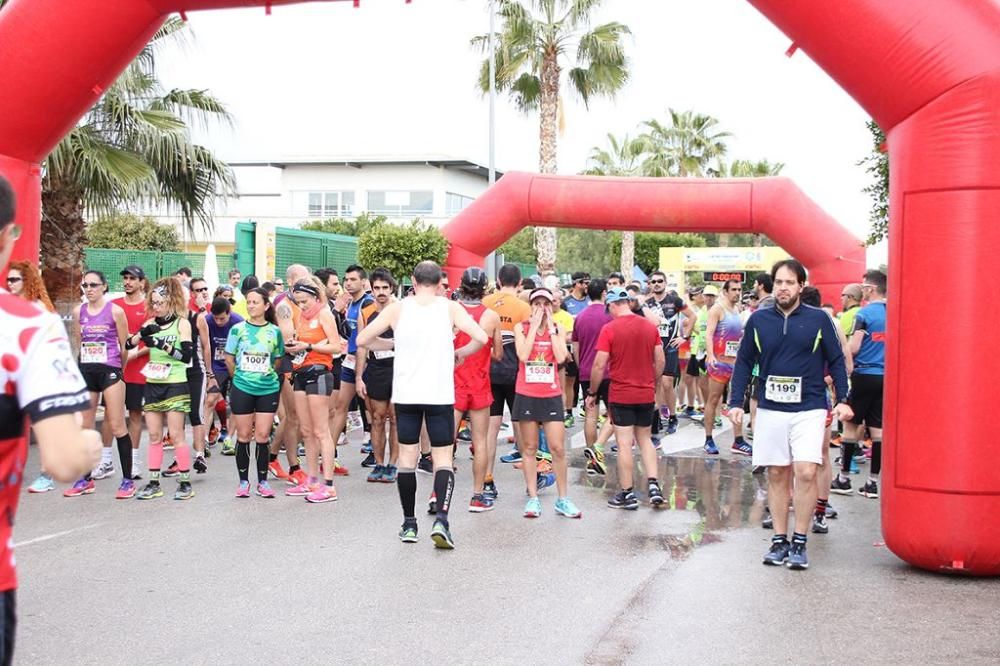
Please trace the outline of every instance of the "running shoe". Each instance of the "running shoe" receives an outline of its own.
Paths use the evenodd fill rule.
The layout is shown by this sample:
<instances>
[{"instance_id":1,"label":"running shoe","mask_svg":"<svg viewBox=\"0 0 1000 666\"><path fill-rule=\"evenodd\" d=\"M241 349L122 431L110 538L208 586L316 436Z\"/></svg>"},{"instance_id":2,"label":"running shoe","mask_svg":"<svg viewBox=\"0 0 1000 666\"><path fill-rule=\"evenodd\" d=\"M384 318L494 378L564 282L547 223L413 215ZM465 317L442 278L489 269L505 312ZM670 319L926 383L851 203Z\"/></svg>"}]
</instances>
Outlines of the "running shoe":
<instances>
[{"instance_id":1,"label":"running shoe","mask_svg":"<svg viewBox=\"0 0 1000 666\"><path fill-rule=\"evenodd\" d=\"M287 475L285 480L288 485L293 486L298 486L307 485L308 479L308 475L301 468L288 474Z\"/></svg>"},{"instance_id":2,"label":"running shoe","mask_svg":"<svg viewBox=\"0 0 1000 666\"><path fill-rule=\"evenodd\" d=\"M829 527L824 514L814 514L812 521L812 525L811 529L813 533L824 534L828 533Z\"/></svg>"},{"instance_id":3,"label":"running shoe","mask_svg":"<svg viewBox=\"0 0 1000 666\"><path fill-rule=\"evenodd\" d=\"M321 484L305 497L306 501L312 503L323 503L335 501L338 499L334 487Z\"/></svg>"},{"instance_id":4,"label":"running shoe","mask_svg":"<svg viewBox=\"0 0 1000 666\"><path fill-rule=\"evenodd\" d=\"M92 494L95 490L95 485L92 480L80 479L74 485L63 492L64 497L75 497L86 494Z\"/></svg>"},{"instance_id":5,"label":"running shoe","mask_svg":"<svg viewBox=\"0 0 1000 666\"><path fill-rule=\"evenodd\" d=\"M665 431L668 435L677 433L678 427L678 422L676 416L671 416L668 420L666 424Z\"/></svg>"},{"instance_id":6,"label":"running shoe","mask_svg":"<svg viewBox=\"0 0 1000 666\"><path fill-rule=\"evenodd\" d=\"M689 418L694 421L700 423L704 422L704 414L699 412L694 412L696 413L692 414Z\"/></svg>"},{"instance_id":7,"label":"running shoe","mask_svg":"<svg viewBox=\"0 0 1000 666\"><path fill-rule=\"evenodd\" d=\"M370 438L362 442L360 450L361 454L372 454L372 444Z\"/></svg>"},{"instance_id":8,"label":"running shoe","mask_svg":"<svg viewBox=\"0 0 1000 666\"><path fill-rule=\"evenodd\" d=\"M275 497L275 493L267 480L258 482L256 489L256 494L261 497L269 499Z\"/></svg>"},{"instance_id":9,"label":"running shoe","mask_svg":"<svg viewBox=\"0 0 1000 666\"><path fill-rule=\"evenodd\" d=\"M112 461L101 462L92 472L91 477L95 480L101 480L109 477L115 475L115 467Z\"/></svg>"},{"instance_id":10,"label":"running shoe","mask_svg":"<svg viewBox=\"0 0 1000 666\"><path fill-rule=\"evenodd\" d=\"M147 500L163 497L163 490L159 483L151 481L145 486L137 492L136 497L137 500Z\"/></svg>"},{"instance_id":11,"label":"running shoe","mask_svg":"<svg viewBox=\"0 0 1000 666\"><path fill-rule=\"evenodd\" d=\"M713 427L716 429L721 428L723 424L723 422L722 418L717 416L716 418L715 416L713 423Z\"/></svg>"},{"instance_id":12,"label":"running shoe","mask_svg":"<svg viewBox=\"0 0 1000 666\"><path fill-rule=\"evenodd\" d=\"M509 464L518 462L522 459L519 450L515 449L510 452L500 457L500 462Z\"/></svg>"},{"instance_id":13,"label":"running shoe","mask_svg":"<svg viewBox=\"0 0 1000 666\"><path fill-rule=\"evenodd\" d=\"M181 481L179 484L177 489L174 494L174 500L187 500L194 497L195 493L190 482L186 481Z\"/></svg>"},{"instance_id":14,"label":"running shoe","mask_svg":"<svg viewBox=\"0 0 1000 666\"><path fill-rule=\"evenodd\" d=\"M556 479L555 474L550 472L550 473L538 473L536 483L538 491L541 491L556 484Z\"/></svg>"},{"instance_id":15,"label":"running shoe","mask_svg":"<svg viewBox=\"0 0 1000 666\"><path fill-rule=\"evenodd\" d=\"M786 565L789 569L798 570L803 570L809 567L805 543L793 543L790 547L787 557Z\"/></svg>"},{"instance_id":16,"label":"running shoe","mask_svg":"<svg viewBox=\"0 0 1000 666\"><path fill-rule=\"evenodd\" d=\"M339 460L334 459L334 467L333 471L334 475L341 476L349 476L349 471L347 467L341 464Z\"/></svg>"},{"instance_id":17,"label":"running shoe","mask_svg":"<svg viewBox=\"0 0 1000 666\"><path fill-rule=\"evenodd\" d=\"M547 462L552 463L552 456L551 452L540 450L536 454L536 460L539 462Z\"/></svg>"},{"instance_id":18,"label":"running shoe","mask_svg":"<svg viewBox=\"0 0 1000 666\"><path fill-rule=\"evenodd\" d=\"M558 498L555 504L555 512L558 514L568 518L577 519L582 518L582 513L569 497Z\"/></svg>"},{"instance_id":19,"label":"running shoe","mask_svg":"<svg viewBox=\"0 0 1000 666\"><path fill-rule=\"evenodd\" d=\"M366 458L362 461L361 465L363 468L367 468L382 467L376 464L376 460L369 446L369 450Z\"/></svg>"},{"instance_id":20,"label":"running shoe","mask_svg":"<svg viewBox=\"0 0 1000 666\"><path fill-rule=\"evenodd\" d=\"M568 428L574 426L576 422L575 418L571 411L566 413L564 420L564 426Z\"/></svg>"},{"instance_id":21,"label":"running shoe","mask_svg":"<svg viewBox=\"0 0 1000 666\"><path fill-rule=\"evenodd\" d=\"M219 432L218 428L213 425L209 431L206 441L210 446L215 444L219 437Z\"/></svg>"},{"instance_id":22,"label":"running shoe","mask_svg":"<svg viewBox=\"0 0 1000 666\"><path fill-rule=\"evenodd\" d=\"M863 496L872 499L877 499L879 496L877 482L869 479L862 488L858 489L858 493Z\"/></svg>"},{"instance_id":23,"label":"running shoe","mask_svg":"<svg viewBox=\"0 0 1000 666\"><path fill-rule=\"evenodd\" d=\"M552 462L548 461L538 461L536 464L536 473L545 474L551 473L553 470Z\"/></svg>"},{"instance_id":24,"label":"running shoe","mask_svg":"<svg viewBox=\"0 0 1000 666\"><path fill-rule=\"evenodd\" d=\"M613 508L631 510L636 510L640 504L633 491L629 491L619 490L613 497L609 499L607 503L609 507Z\"/></svg>"},{"instance_id":25,"label":"running shoe","mask_svg":"<svg viewBox=\"0 0 1000 666\"><path fill-rule=\"evenodd\" d=\"M170 436L169 434L165 434L162 440L162 444L163 450L172 450L175 448Z\"/></svg>"},{"instance_id":26,"label":"running shoe","mask_svg":"<svg viewBox=\"0 0 1000 666\"><path fill-rule=\"evenodd\" d=\"M223 428L218 432L218 436L214 441L219 444L223 444L229 438L229 434L227 429Z\"/></svg>"},{"instance_id":27,"label":"running shoe","mask_svg":"<svg viewBox=\"0 0 1000 666\"><path fill-rule=\"evenodd\" d=\"M661 439L659 435L652 435L651 438L652 443L655 450L659 451L661 446Z\"/></svg>"},{"instance_id":28,"label":"running shoe","mask_svg":"<svg viewBox=\"0 0 1000 666\"><path fill-rule=\"evenodd\" d=\"M308 496L313 490L313 486L310 485L307 479L301 483L292 487L286 488L285 493L286 496Z\"/></svg>"},{"instance_id":29,"label":"running shoe","mask_svg":"<svg viewBox=\"0 0 1000 666\"><path fill-rule=\"evenodd\" d=\"M713 439L708 439L704 444L704 450L706 454L711 455L719 455L719 450L715 443Z\"/></svg>"},{"instance_id":30,"label":"running shoe","mask_svg":"<svg viewBox=\"0 0 1000 666\"><path fill-rule=\"evenodd\" d=\"M417 466L418 471L428 474L433 474L433 463L430 455L421 455L420 459Z\"/></svg>"},{"instance_id":31,"label":"running shoe","mask_svg":"<svg viewBox=\"0 0 1000 666\"><path fill-rule=\"evenodd\" d=\"M401 542L406 543L418 543L418 527L415 521L412 523L404 523L401 528L399 535Z\"/></svg>"},{"instance_id":32,"label":"running shoe","mask_svg":"<svg viewBox=\"0 0 1000 666\"><path fill-rule=\"evenodd\" d=\"M136 492L134 481L127 479L123 479L117 491L115 498L118 499L129 499L135 496Z\"/></svg>"},{"instance_id":33,"label":"running shoe","mask_svg":"<svg viewBox=\"0 0 1000 666\"><path fill-rule=\"evenodd\" d=\"M828 519L837 519L839 514L828 502L825 512L825 517Z\"/></svg>"},{"instance_id":34,"label":"running shoe","mask_svg":"<svg viewBox=\"0 0 1000 666\"><path fill-rule=\"evenodd\" d=\"M683 416L689 419L694 419L697 413L694 407L686 406L681 414Z\"/></svg>"},{"instance_id":35,"label":"running shoe","mask_svg":"<svg viewBox=\"0 0 1000 666\"><path fill-rule=\"evenodd\" d=\"M765 565L779 566L788 560L789 553L791 546L787 540L781 540L779 541L773 541L769 551L764 555L762 560Z\"/></svg>"},{"instance_id":36,"label":"running shoe","mask_svg":"<svg viewBox=\"0 0 1000 666\"><path fill-rule=\"evenodd\" d=\"M494 480L489 480L484 483L484 488L483 493L484 497L488 498L495 503L498 498L499 494Z\"/></svg>"},{"instance_id":37,"label":"running shoe","mask_svg":"<svg viewBox=\"0 0 1000 666\"><path fill-rule=\"evenodd\" d=\"M176 460L166 469L161 472L161 476L167 478L177 477L180 473L177 461Z\"/></svg>"},{"instance_id":38,"label":"running shoe","mask_svg":"<svg viewBox=\"0 0 1000 666\"><path fill-rule=\"evenodd\" d=\"M38 493L43 493L51 491L55 489L55 485L53 479L48 475L43 473L38 476L27 489L29 493L37 494Z\"/></svg>"},{"instance_id":39,"label":"running shoe","mask_svg":"<svg viewBox=\"0 0 1000 666\"><path fill-rule=\"evenodd\" d=\"M367 478L367 482L381 482L384 472L385 468L381 465L376 464L368 475Z\"/></svg>"},{"instance_id":40,"label":"running shoe","mask_svg":"<svg viewBox=\"0 0 1000 666\"><path fill-rule=\"evenodd\" d=\"M204 456L206 459L211 457L212 453L211 449L212 445L211 443L207 442L206 441L206 445L204 449Z\"/></svg>"},{"instance_id":41,"label":"running shoe","mask_svg":"<svg viewBox=\"0 0 1000 666\"><path fill-rule=\"evenodd\" d=\"M537 497L529 497L526 502L523 514L524 518L538 518L541 514L541 503Z\"/></svg>"},{"instance_id":42,"label":"running shoe","mask_svg":"<svg viewBox=\"0 0 1000 666\"><path fill-rule=\"evenodd\" d=\"M473 495L469 505L469 512L478 513L490 511L494 509L494 503L492 499L487 497L483 494L477 494Z\"/></svg>"},{"instance_id":43,"label":"running shoe","mask_svg":"<svg viewBox=\"0 0 1000 666\"><path fill-rule=\"evenodd\" d=\"M250 482L247 480L241 480L235 495L236 498L250 498Z\"/></svg>"},{"instance_id":44,"label":"running shoe","mask_svg":"<svg viewBox=\"0 0 1000 666\"><path fill-rule=\"evenodd\" d=\"M434 523L431 534L431 538L436 548L443 549L454 549L455 545L448 527L439 520Z\"/></svg>"},{"instance_id":45,"label":"running shoe","mask_svg":"<svg viewBox=\"0 0 1000 666\"><path fill-rule=\"evenodd\" d=\"M208 469L206 461L204 455L199 454L195 458L192 464L193 469L195 470L197 474L202 474L206 473Z\"/></svg>"},{"instance_id":46,"label":"running shoe","mask_svg":"<svg viewBox=\"0 0 1000 666\"><path fill-rule=\"evenodd\" d=\"M465 425L458 433L457 438L462 441L468 442L471 441L472 437L471 431L469 427Z\"/></svg>"},{"instance_id":47,"label":"running shoe","mask_svg":"<svg viewBox=\"0 0 1000 666\"><path fill-rule=\"evenodd\" d=\"M398 469L395 465L388 465L384 467L383 474L379 482L386 483L394 483L397 481Z\"/></svg>"},{"instance_id":48,"label":"running shoe","mask_svg":"<svg viewBox=\"0 0 1000 666\"><path fill-rule=\"evenodd\" d=\"M833 478L830 489L832 493L835 493L843 495L850 495L853 491L850 479L841 480L839 474Z\"/></svg>"},{"instance_id":49,"label":"running shoe","mask_svg":"<svg viewBox=\"0 0 1000 666\"><path fill-rule=\"evenodd\" d=\"M751 445L744 440L738 442L734 442L731 448L731 452L736 454L748 456L752 456L753 449Z\"/></svg>"},{"instance_id":50,"label":"running shoe","mask_svg":"<svg viewBox=\"0 0 1000 666\"><path fill-rule=\"evenodd\" d=\"M657 507L661 506L666 502L658 483L650 483L648 487L648 497L651 506Z\"/></svg>"},{"instance_id":51,"label":"running shoe","mask_svg":"<svg viewBox=\"0 0 1000 666\"><path fill-rule=\"evenodd\" d=\"M347 444L348 443L348 439L346 433L342 432L339 437L338 440L337 446L343 446Z\"/></svg>"},{"instance_id":52,"label":"running shoe","mask_svg":"<svg viewBox=\"0 0 1000 666\"><path fill-rule=\"evenodd\" d=\"M841 446L842 438L842 433L834 433L831 437L830 446L833 447L838 448Z\"/></svg>"},{"instance_id":53,"label":"running shoe","mask_svg":"<svg viewBox=\"0 0 1000 666\"><path fill-rule=\"evenodd\" d=\"M289 475L283 468L278 460L274 460L269 463L268 470L272 477L281 480L289 480Z\"/></svg>"},{"instance_id":54,"label":"running shoe","mask_svg":"<svg viewBox=\"0 0 1000 666\"><path fill-rule=\"evenodd\" d=\"M235 456L236 452L234 440L230 437L226 436L222 443L221 454L225 456Z\"/></svg>"},{"instance_id":55,"label":"running shoe","mask_svg":"<svg viewBox=\"0 0 1000 666\"><path fill-rule=\"evenodd\" d=\"M433 515L437 514L436 499L436 493L432 492L429 498L428 503L428 511L427 509L428 514Z\"/></svg>"},{"instance_id":56,"label":"running shoe","mask_svg":"<svg viewBox=\"0 0 1000 666\"><path fill-rule=\"evenodd\" d=\"M588 460L588 474L591 469L598 475L605 475L607 471L604 453L601 449L596 447L592 448L585 448L584 452L585 456Z\"/></svg>"},{"instance_id":57,"label":"running shoe","mask_svg":"<svg viewBox=\"0 0 1000 666\"><path fill-rule=\"evenodd\" d=\"M773 517L768 507L765 507L761 522L761 527L768 530L773 529Z\"/></svg>"}]
</instances>

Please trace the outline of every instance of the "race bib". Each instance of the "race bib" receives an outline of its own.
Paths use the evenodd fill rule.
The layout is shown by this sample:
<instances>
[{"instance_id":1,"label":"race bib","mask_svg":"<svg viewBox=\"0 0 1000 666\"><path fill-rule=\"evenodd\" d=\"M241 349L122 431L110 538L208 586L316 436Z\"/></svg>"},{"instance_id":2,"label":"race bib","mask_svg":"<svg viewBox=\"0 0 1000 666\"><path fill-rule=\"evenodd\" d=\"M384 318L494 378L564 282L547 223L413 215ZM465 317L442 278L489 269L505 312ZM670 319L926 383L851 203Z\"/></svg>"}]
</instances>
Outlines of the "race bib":
<instances>
[{"instance_id":1,"label":"race bib","mask_svg":"<svg viewBox=\"0 0 1000 666\"><path fill-rule=\"evenodd\" d=\"M240 359L240 364L239 368L241 372L250 373L266 374L272 369L270 364L271 358L270 354L265 352L243 352Z\"/></svg>"},{"instance_id":2,"label":"race bib","mask_svg":"<svg viewBox=\"0 0 1000 666\"><path fill-rule=\"evenodd\" d=\"M394 350L379 350L373 352L375 359L382 360L392 358L394 357Z\"/></svg>"},{"instance_id":3,"label":"race bib","mask_svg":"<svg viewBox=\"0 0 1000 666\"><path fill-rule=\"evenodd\" d=\"M225 360L225 351L223 347L219 347L214 349L213 355L213 359L220 362Z\"/></svg>"},{"instance_id":4,"label":"race bib","mask_svg":"<svg viewBox=\"0 0 1000 666\"><path fill-rule=\"evenodd\" d=\"M352 354L345 357L342 364L342 367L349 370L354 370L356 366L356 357Z\"/></svg>"},{"instance_id":5,"label":"race bib","mask_svg":"<svg viewBox=\"0 0 1000 666\"><path fill-rule=\"evenodd\" d=\"M800 403L802 396L802 377L787 377L768 375L765 385L765 397L771 401L781 403Z\"/></svg>"},{"instance_id":6,"label":"race bib","mask_svg":"<svg viewBox=\"0 0 1000 666\"><path fill-rule=\"evenodd\" d=\"M725 346L725 350L724 355L728 357L733 357L737 356L741 341L737 340L738 341L726 341Z\"/></svg>"},{"instance_id":7,"label":"race bib","mask_svg":"<svg viewBox=\"0 0 1000 666\"><path fill-rule=\"evenodd\" d=\"M308 352L305 350L303 350L298 352L293 356L292 361L293 365L301 365L304 361Z\"/></svg>"},{"instance_id":8,"label":"race bib","mask_svg":"<svg viewBox=\"0 0 1000 666\"><path fill-rule=\"evenodd\" d=\"M525 363L525 378L527 383L536 384L553 384L555 381L555 365L542 361L530 361Z\"/></svg>"},{"instance_id":9,"label":"race bib","mask_svg":"<svg viewBox=\"0 0 1000 666\"><path fill-rule=\"evenodd\" d=\"M171 368L170 364L152 362L148 362L141 372L147 379L154 380L164 380L168 378L170 373Z\"/></svg>"},{"instance_id":10,"label":"race bib","mask_svg":"<svg viewBox=\"0 0 1000 666\"><path fill-rule=\"evenodd\" d=\"M108 360L107 347L107 342L99 341L101 342L82 342L81 349L80 360L82 364L106 364Z\"/></svg>"},{"instance_id":11,"label":"race bib","mask_svg":"<svg viewBox=\"0 0 1000 666\"><path fill-rule=\"evenodd\" d=\"M658 325L659 335L662 338L667 338L670 333L670 327L667 323L662 323Z\"/></svg>"}]
</instances>

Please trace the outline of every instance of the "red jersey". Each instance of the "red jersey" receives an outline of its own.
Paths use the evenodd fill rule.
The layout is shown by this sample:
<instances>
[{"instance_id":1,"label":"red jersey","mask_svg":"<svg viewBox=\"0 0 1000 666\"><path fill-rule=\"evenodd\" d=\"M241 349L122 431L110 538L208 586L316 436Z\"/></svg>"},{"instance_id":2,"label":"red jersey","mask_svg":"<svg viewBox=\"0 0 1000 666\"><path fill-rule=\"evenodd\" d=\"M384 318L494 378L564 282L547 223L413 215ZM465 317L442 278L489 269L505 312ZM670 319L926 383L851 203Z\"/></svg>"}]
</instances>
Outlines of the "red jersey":
<instances>
[{"instance_id":1,"label":"red jersey","mask_svg":"<svg viewBox=\"0 0 1000 666\"><path fill-rule=\"evenodd\" d=\"M454 368L454 382L456 390L466 393L484 392L490 390L490 372L492 341L492 337L483 347L473 354L465 358L463 362ZM487 307L481 304L473 306L460 303L478 325L483 315L487 311ZM460 330L454 338L454 347L457 350L471 342L471 337Z\"/></svg>"},{"instance_id":2,"label":"red jersey","mask_svg":"<svg viewBox=\"0 0 1000 666\"><path fill-rule=\"evenodd\" d=\"M621 404L650 404L655 402L655 383L653 361L654 350L661 345L658 328L644 317L631 314L614 318L602 328L597 343L597 352L607 352L609 356L606 377L611 380L609 402Z\"/></svg>"},{"instance_id":3,"label":"red jersey","mask_svg":"<svg viewBox=\"0 0 1000 666\"><path fill-rule=\"evenodd\" d=\"M0 530L0 592L17 588L12 539L12 531L27 453L28 421L35 422L57 415L82 411L89 405L89 395L73 356L64 326L58 317L27 301L0 290L0 434Z\"/></svg>"},{"instance_id":4,"label":"red jersey","mask_svg":"<svg viewBox=\"0 0 1000 666\"><path fill-rule=\"evenodd\" d=\"M536 333L533 346L528 361L519 363L515 393L528 397L543 398L561 396L563 392L559 379L557 364L552 345L552 331L548 329L540 330ZM522 333L526 336L530 326L530 322L522 322Z\"/></svg>"},{"instance_id":5,"label":"red jersey","mask_svg":"<svg viewBox=\"0 0 1000 666\"><path fill-rule=\"evenodd\" d=\"M129 335L133 335L139 331L143 324L147 320L145 300L133 305L126 302L124 296L112 302L123 309L125 313ZM126 363L123 372L124 382L131 384L145 384L145 376L141 373L150 358L147 353ZM141 342L140 347L144 348Z\"/></svg>"}]
</instances>

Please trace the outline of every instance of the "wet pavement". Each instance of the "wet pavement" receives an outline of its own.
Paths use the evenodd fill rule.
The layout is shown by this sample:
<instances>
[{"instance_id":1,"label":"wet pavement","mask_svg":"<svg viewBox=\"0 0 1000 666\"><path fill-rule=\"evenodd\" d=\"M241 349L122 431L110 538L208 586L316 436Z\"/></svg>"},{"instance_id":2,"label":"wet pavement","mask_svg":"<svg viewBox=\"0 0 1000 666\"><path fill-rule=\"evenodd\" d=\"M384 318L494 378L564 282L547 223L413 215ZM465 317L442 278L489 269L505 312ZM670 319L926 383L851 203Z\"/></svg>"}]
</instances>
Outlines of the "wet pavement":
<instances>
[{"instance_id":1,"label":"wet pavement","mask_svg":"<svg viewBox=\"0 0 1000 666\"><path fill-rule=\"evenodd\" d=\"M699 426L683 421L681 431L667 438L658 471L668 503L662 510L614 511L604 504L616 488L613 456L607 478L586 476L580 449L571 451L571 496L585 513L578 522L554 515L555 488L542 491L543 516L533 521L522 518L523 477L509 465L498 465L496 480L501 494L496 510L481 515L465 512L471 485L471 460L462 446L451 522L458 549L436 552L428 538L432 517L420 517L421 542L405 546L395 537L401 518L395 487L366 483L356 443L341 450L352 475L338 481L339 502L313 506L297 498L235 500L235 460L213 455L208 475L193 477L197 496L192 501L114 501L115 479L100 481L93 495L68 500L57 493L23 495L15 535L20 579L17 663L275 663L442 662L647 664L795 662L998 663L1000 656L1000 581L946 577L912 569L881 545L877 502L858 496L832 498L840 514L827 535L810 535L810 571L797 572L760 565L770 534L759 526L764 504L763 477L753 476L748 459L729 454L730 432L715 436L723 455L706 460ZM431 476L420 474L418 500L430 494ZM38 469L34 449L27 469Z\"/></svg>"}]
</instances>

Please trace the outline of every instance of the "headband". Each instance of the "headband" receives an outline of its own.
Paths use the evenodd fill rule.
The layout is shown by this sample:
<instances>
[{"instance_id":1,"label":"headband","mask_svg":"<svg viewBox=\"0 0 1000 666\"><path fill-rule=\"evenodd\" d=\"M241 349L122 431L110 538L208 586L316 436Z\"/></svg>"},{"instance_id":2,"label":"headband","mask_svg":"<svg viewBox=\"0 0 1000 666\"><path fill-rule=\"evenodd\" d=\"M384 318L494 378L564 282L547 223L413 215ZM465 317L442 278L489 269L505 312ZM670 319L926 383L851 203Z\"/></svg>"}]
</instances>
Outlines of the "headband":
<instances>
[{"instance_id":1,"label":"headband","mask_svg":"<svg viewBox=\"0 0 1000 666\"><path fill-rule=\"evenodd\" d=\"M306 293L311 295L316 298L320 297L319 291L316 287L306 284L296 284L291 291L295 292Z\"/></svg>"}]
</instances>

